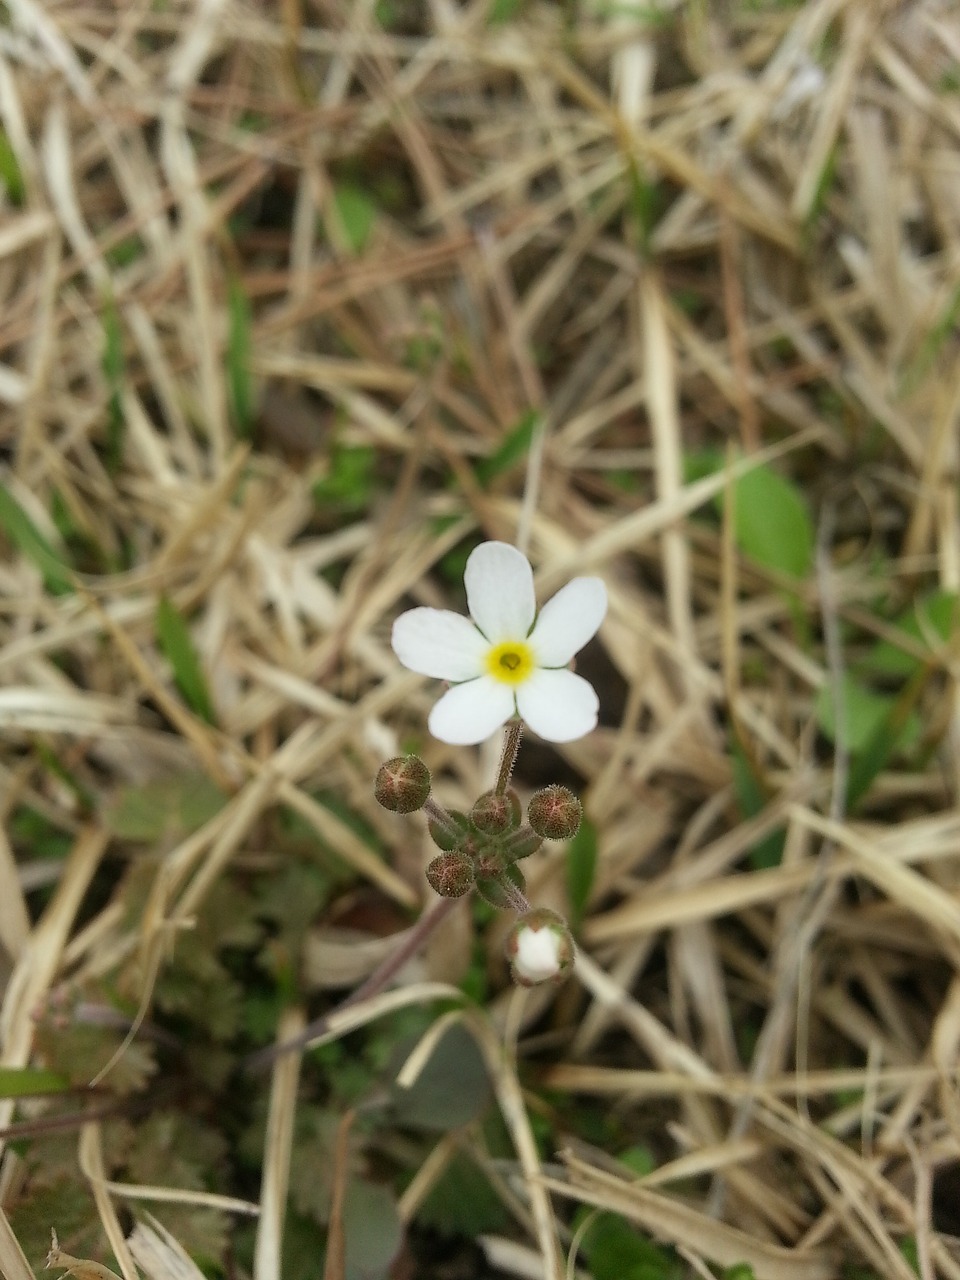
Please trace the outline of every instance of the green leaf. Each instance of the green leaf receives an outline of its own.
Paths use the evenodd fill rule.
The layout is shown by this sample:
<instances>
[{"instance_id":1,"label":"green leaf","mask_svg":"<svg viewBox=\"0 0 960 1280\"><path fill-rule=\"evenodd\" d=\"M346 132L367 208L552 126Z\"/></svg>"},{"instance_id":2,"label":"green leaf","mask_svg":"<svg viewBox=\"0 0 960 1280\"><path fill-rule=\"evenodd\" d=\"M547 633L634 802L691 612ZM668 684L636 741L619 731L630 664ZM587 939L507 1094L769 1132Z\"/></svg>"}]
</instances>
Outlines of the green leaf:
<instances>
[{"instance_id":1,"label":"green leaf","mask_svg":"<svg viewBox=\"0 0 960 1280\"><path fill-rule=\"evenodd\" d=\"M759 466L734 482L735 500L735 537L740 548L762 566L796 579L806 578L813 567L814 549L814 528L804 497L796 486L766 466Z\"/></svg>"},{"instance_id":2,"label":"green leaf","mask_svg":"<svg viewBox=\"0 0 960 1280\"><path fill-rule=\"evenodd\" d=\"M104 344L102 366L108 388L106 466L109 474L115 475L122 461L125 424L122 402L122 389L125 371L122 327L114 299L108 298L103 314Z\"/></svg>"},{"instance_id":3,"label":"green leaf","mask_svg":"<svg viewBox=\"0 0 960 1280\"><path fill-rule=\"evenodd\" d=\"M447 1236L453 1235L475 1240L479 1235L502 1230L508 1221L507 1213L501 1201L480 1169L460 1151L456 1153L417 1212L417 1223Z\"/></svg>"},{"instance_id":4,"label":"green leaf","mask_svg":"<svg viewBox=\"0 0 960 1280\"><path fill-rule=\"evenodd\" d=\"M403 1229L393 1195L387 1187L356 1179L349 1185L344 1199L343 1224L346 1257L345 1280L369 1280L373 1277L385 1275L403 1241Z\"/></svg>"},{"instance_id":5,"label":"green leaf","mask_svg":"<svg viewBox=\"0 0 960 1280\"><path fill-rule=\"evenodd\" d=\"M847 808L852 810L861 798L866 795L872 782L896 750L914 745L921 735L920 721L914 707L926 681L926 672L921 669L909 682L899 697L891 699L888 711L877 723L873 732L861 749L852 759L847 786Z\"/></svg>"},{"instance_id":6,"label":"green leaf","mask_svg":"<svg viewBox=\"0 0 960 1280\"><path fill-rule=\"evenodd\" d=\"M214 710L203 671L186 622L183 616L166 596L160 596L155 623L158 642L172 668L176 684L189 707L198 715L212 725L215 721Z\"/></svg>"},{"instance_id":7,"label":"green leaf","mask_svg":"<svg viewBox=\"0 0 960 1280\"><path fill-rule=\"evenodd\" d=\"M595 1217L583 1236L582 1250L589 1263L594 1280L679 1280L684 1273L682 1266L672 1251L662 1248L627 1224L624 1219L611 1213L601 1213ZM581 1211L574 1219L577 1226L587 1215Z\"/></svg>"},{"instance_id":8,"label":"green leaf","mask_svg":"<svg viewBox=\"0 0 960 1280\"><path fill-rule=\"evenodd\" d=\"M348 183L341 183L336 186L333 197L335 211L348 243L353 253L359 255L364 251L370 239L377 218L377 208L368 194L359 187Z\"/></svg>"},{"instance_id":9,"label":"green leaf","mask_svg":"<svg viewBox=\"0 0 960 1280\"><path fill-rule=\"evenodd\" d=\"M541 415L535 410L529 410L507 434L493 453L478 462L475 467L475 474L480 484L486 488L494 478L527 456L534 433L541 419Z\"/></svg>"},{"instance_id":10,"label":"green leaf","mask_svg":"<svg viewBox=\"0 0 960 1280\"><path fill-rule=\"evenodd\" d=\"M639 1177L644 1177L650 1174L656 1167L656 1159L647 1146L634 1146L621 1153L617 1158L623 1164L634 1174Z\"/></svg>"},{"instance_id":11,"label":"green leaf","mask_svg":"<svg viewBox=\"0 0 960 1280\"><path fill-rule=\"evenodd\" d=\"M202 774L190 774L161 779L143 785L123 788L106 812L106 821L112 833L120 838L139 842L156 843L168 838L179 838L196 830L223 808L227 797L215 784Z\"/></svg>"},{"instance_id":12,"label":"green leaf","mask_svg":"<svg viewBox=\"0 0 960 1280\"><path fill-rule=\"evenodd\" d=\"M313 484L312 492L315 502L322 507L333 506L341 512L360 510L367 506L372 492L375 475L376 451L368 446L344 446L336 443L331 451L327 474Z\"/></svg>"},{"instance_id":13,"label":"green leaf","mask_svg":"<svg viewBox=\"0 0 960 1280\"><path fill-rule=\"evenodd\" d=\"M841 682L841 695L845 712L845 727L846 745L851 754L862 753L881 730L889 733L891 715L897 705L897 698L892 695L879 693L869 688L849 673L845 673ZM827 682L820 689L816 704L817 721L821 730L832 742L836 742L837 735L836 712L831 684ZM920 734L920 722L915 714L909 717L896 736L888 739L888 756L898 749L915 743Z\"/></svg>"},{"instance_id":14,"label":"green leaf","mask_svg":"<svg viewBox=\"0 0 960 1280\"><path fill-rule=\"evenodd\" d=\"M894 641L882 641L874 646L861 664L864 669L874 674L908 679L915 674L924 660L914 655L921 653L929 660L934 660L938 648L947 643L960 627L960 597L956 592L936 591L915 601L895 621L894 626L903 636L903 647Z\"/></svg>"},{"instance_id":15,"label":"green leaf","mask_svg":"<svg viewBox=\"0 0 960 1280\"><path fill-rule=\"evenodd\" d=\"M0 1067L0 1097L7 1098L25 1097L62 1092L71 1087L67 1078L53 1071L36 1068L14 1068Z\"/></svg>"},{"instance_id":16,"label":"green leaf","mask_svg":"<svg viewBox=\"0 0 960 1280\"><path fill-rule=\"evenodd\" d=\"M46 589L52 594L70 594L74 589L70 571L7 488L0 482L0 526L11 542L40 569Z\"/></svg>"},{"instance_id":17,"label":"green leaf","mask_svg":"<svg viewBox=\"0 0 960 1280\"><path fill-rule=\"evenodd\" d=\"M226 356L228 389L231 409L238 436L245 439L250 438L255 414L251 362L252 341L251 336L252 323L249 302L240 281L231 277L228 298L229 324Z\"/></svg>"},{"instance_id":18,"label":"green leaf","mask_svg":"<svg viewBox=\"0 0 960 1280\"><path fill-rule=\"evenodd\" d=\"M487 19L488 25L500 25L521 16L526 5L526 0L492 0Z\"/></svg>"},{"instance_id":19,"label":"green leaf","mask_svg":"<svg viewBox=\"0 0 960 1280\"><path fill-rule=\"evenodd\" d=\"M567 890L574 926L578 927L587 906L594 882L597 859L597 832L592 822L584 815L579 830L567 845L566 874Z\"/></svg>"},{"instance_id":20,"label":"green leaf","mask_svg":"<svg viewBox=\"0 0 960 1280\"><path fill-rule=\"evenodd\" d=\"M917 1276L921 1275L918 1246L915 1236L910 1235L905 1237L900 1241L899 1248L901 1253L911 1268Z\"/></svg>"},{"instance_id":21,"label":"green leaf","mask_svg":"<svg viewBox=\"0 0 960 1280\"><path fill-rule=\"evenodd\" d=\"M415 1082L408 1090L394 1086L392 1092L395 1119L400 1126L437 1131L446 1131L462 1127L479 1117L490 1101L492 1092L484 1060L473 1036L460 1024L454 1024L444 1035Z\"/></svg>"},{"instance_id":22,"label":"green leaf","mask_svg":"<svg viewBox=\"0 0 960 1280\"><path fill-rule=\"evenodd\" d=\"M915 706L926 679L926 672L922 667L898 696L878 693L862 684L853 676L846 672L842 682L842 695L846 718L846 738L851 757L846 802L851 810L867 792L874 779L896 753L914 748L922 737L922 725ZM819 694L816 706L818 721L823 732L834 741L836 736L836 718L831 688L825 685Z\"/></svg>"}]
</instances>

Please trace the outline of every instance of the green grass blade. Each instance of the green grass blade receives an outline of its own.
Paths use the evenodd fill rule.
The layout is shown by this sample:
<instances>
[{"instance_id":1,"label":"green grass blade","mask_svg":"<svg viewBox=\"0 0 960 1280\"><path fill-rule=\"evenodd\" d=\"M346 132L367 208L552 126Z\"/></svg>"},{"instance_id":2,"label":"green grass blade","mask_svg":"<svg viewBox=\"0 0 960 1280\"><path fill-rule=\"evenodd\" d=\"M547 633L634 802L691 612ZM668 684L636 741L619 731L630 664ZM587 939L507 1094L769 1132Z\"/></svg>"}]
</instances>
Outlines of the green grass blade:
<instances>
[{"instance_id":1,"label":"green grass blade","mask_svg":"<svg viewBox=\"0 0 960 1280\"><path fill-rule=\"evenodd\" d=\"M122 461L125 430L125 420L122 401L122 388L125 372L122 327L115 303L111 297L105 307L103 321L105 342L102 363L103 372L107 382L109 395L108 403L106 458L107 471L112 475L116 474Z\"/></svg>"},{"instance_id":2,"label":"green grass blade","mask_svg":"<svg viewBox=\"0 0 960 1280\"><path fill-rule=\"evenodd\" d=\"M496 450L476 464L475 473L480 484L487 487L493 479L527 456L534 433L540 421L540 414L535 410L531 410L522 417L515 427L510 430Z\"/></svg>"},{"instance_id":3,"label":"green grass blade","mask_svg":"<svg viewBox=\"0 0 960 1280\"><path fill-rule=\"evenodd\" d=\"M210 724L215 723L215 713L206 680L186 622L183 616L166 596L161 596L158 606L155 623L158 642L172 668L176 684L188 706L198 715Z\"/></svg>"},{"instance_id":4,"label":"green grass blade","mask_svg":"<svg viewBox=\"0 0 960 1280\"><path fill-rule=\"evenodd\" d=\"M54 594L68 594L74 590L71 571L61 560L49 542L37 528L19 503L5 486L0 483L0 527L12 543L40 569L47 590Z\"/></svg>"},{"instance_id":5,"label":"green grass blade","mask_svg":"<svg viewBox=\"0 0 960 1280\"><path fill-rule=\"evenodd\" d=\"M228 339L226 356L228 387L230 406L238 436L244 439L251 438L254 416L254 395L251 371L251 331L252 323L249 302L240 282L234 278L230 281L228 302L229 316Z\"/></svg>"},{"instance_id":6,"label":"green grass blade","mask_svg":"<svg viewBox=\"0 0 960 1280\"><path fill-rule=\"evenodd\" d=\"M588 905L594 882L597 859L597 832L595 827L585 815L578 831L569 843L567 850L566 871L567 890L574 927L578 928Z\"/></svg>"},{"instance_id":7,"label":"green grass blade","mask_svg":"<svg viewBox=\"0 0 960 1280\"><path fill-rule=\"evenodd\" d=\"M71 1089L70 1081L53 1071L37 1068L16 1068L0 1067L0 1098L16 1098L61 1093Z\"/></svg>"}]
</instances>

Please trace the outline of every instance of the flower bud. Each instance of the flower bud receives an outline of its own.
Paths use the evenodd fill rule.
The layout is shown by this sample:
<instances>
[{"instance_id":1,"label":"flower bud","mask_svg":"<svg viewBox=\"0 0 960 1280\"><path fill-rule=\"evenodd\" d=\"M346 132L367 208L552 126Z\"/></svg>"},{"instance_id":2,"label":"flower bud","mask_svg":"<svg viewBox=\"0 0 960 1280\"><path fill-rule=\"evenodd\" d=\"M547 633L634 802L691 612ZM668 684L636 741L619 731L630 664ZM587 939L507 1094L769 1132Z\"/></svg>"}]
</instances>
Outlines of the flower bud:
<instances>
[{"instance_id":1,"label":"flower bud","mask_svg":"<svg viewBox=\"0 0 960 1280\"><path fill-rule=\"evenodd\" d=\"M551 785L536 792L530 800L527 817L531 827L542 837L555 840L569 838L578 832L582 815L582 806L578 798L568 789L559 785Z\"/></svg>"},{"instance_id":2,"label":"flower bud","mask_svg":"<svg viewBox=\"0 0 960 1280\"><path fill-rule=\"evenodd\" d=\"M499 835L511 831L519 824L521 813L520 799L511 788L501 795L493 791L487 791L480 796L471 810L469 816L474 827L480 832L487 835Z\"/></svg>"},{"instance_id":3,"label":"flower bud","mask_svg":"<svg viewBox=\"0 0 960 1280\"><path fill-rule=\"evenodd\" d=\"M474 883L474 874L470 861L465 855L455 852L447 852L440 854L430 862L426 870L426 876L432 888L442 897L457 898L467 893Z\"/></svg>"},{"instance_id":4,"label":"flower bud","mask_svg":"<svg viewBox=\"0 0 960 1280\"><path fill-rule=\"evenodd\" d=\"M514 980L522 986L532 986L551 981L560 981L573 966L574 948L571 936L565 921L556 913L544 907L529 912L518 920L507 937L506 950Z\"/></svg>"},{"instance_id":5,"label":"flower bud","mask_svg":"<svg viewBox=\"0 0 960 1280\"><path fill-rule=\"evenodd\" d=\"M374 786L375 799L385 808L394 812L406 814L422 808L430 793L431 775L423 761L416 755L394 758L384 763L378 771Z\"/></svg>"}]
</instances>

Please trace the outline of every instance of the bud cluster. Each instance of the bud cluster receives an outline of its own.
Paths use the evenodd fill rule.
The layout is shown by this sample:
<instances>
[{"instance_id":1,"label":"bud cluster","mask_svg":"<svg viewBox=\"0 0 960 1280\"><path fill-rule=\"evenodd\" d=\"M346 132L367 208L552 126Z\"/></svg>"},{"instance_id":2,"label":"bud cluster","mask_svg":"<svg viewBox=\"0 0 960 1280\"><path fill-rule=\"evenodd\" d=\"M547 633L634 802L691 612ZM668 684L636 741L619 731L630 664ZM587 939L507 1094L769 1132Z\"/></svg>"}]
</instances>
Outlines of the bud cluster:
<instances>
[{"instance_id":1,"label":"bud cluster","mask_svg":"<svg viewBox=\"0 0 960 1280\"><path fill-rule=\"evenodd\" d=\"M459 897L475 887L482 897L496 906L510 906L518 901L517 890L522 891L525 881L515 862L539 849L542 839L529 826L521 826L522 810L519 798L511 788L500 794L492 790L481 795L467 814L454 810L436 813L427 822L431 838L443 852L428 865L426 876L431 885L440 896Z\"/></svg>"},{"instance_id":2,"label":"bud cluster","mask_svg":"<svg viewBox=\"0 0 960 1280\"><path fill-rule=\"evenodd\" d=\"M427 880L438 895L447 898L460 898L473 889L494 906L516 910L521 915L508 940L507 951L515 981L524 986L558 979L573 965L573 944L566 925L556 913L543 909L531 910L524 893L525 879L517 863L540 849L544 839L559 840L575 836L583 814L580 802L567 788L557 785L541 788L530 800L525 822L519 795L507 785L513 757L502 766L497 787L482 794L467 813L445 809L431 797L431 775L425 763L414 754L385 761L378 771L374 789L377 801L386 809L405 815L424 808L429 834L440 851L426 869Z\"/></svg>"}]
</instances>

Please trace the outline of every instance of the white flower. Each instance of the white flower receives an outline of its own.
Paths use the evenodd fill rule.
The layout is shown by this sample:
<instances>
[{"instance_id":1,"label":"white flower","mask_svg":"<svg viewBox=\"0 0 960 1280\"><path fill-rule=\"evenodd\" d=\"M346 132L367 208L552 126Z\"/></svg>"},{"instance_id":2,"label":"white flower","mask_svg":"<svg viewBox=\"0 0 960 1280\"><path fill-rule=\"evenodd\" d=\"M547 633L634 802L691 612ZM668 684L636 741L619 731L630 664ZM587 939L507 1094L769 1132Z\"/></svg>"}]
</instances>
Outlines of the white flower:
<instances>
[{"instance_id":1,"label":"white flower","mask_svg":"<svg viewBox=\"0 0 960 1280\"><path fill-rule=\"evenodd\" d=\"M466 562L465 585L471 620L449 611L422 607L403 613L393 624L392 645L401 663L413 671L454 683L432 710L428 723L432 735L451 744L479 744L517 713L542 739L564 743L584 736L597 725L598 699L590 683L565 667L597 631L605 615L608 600L603 582L597 578L576 578L566 585L544 606L537 618L532 570L528 561L515 547L497 541L478 545Z\"/></svg>"},{"instance_id":2,"label":"white flower","mask_svg":"<svg viewBox=\"0 0 960 1280\"><path fill-rule=\"evenodd\" d=\"M531 986L560 978L571 968L573 961L573 945L567 926L560 916L546 908L538 908L529 912L514 925L506 943L506 952L511 964L514 979L523 986Z\"/></svg>"}]
</instances>

